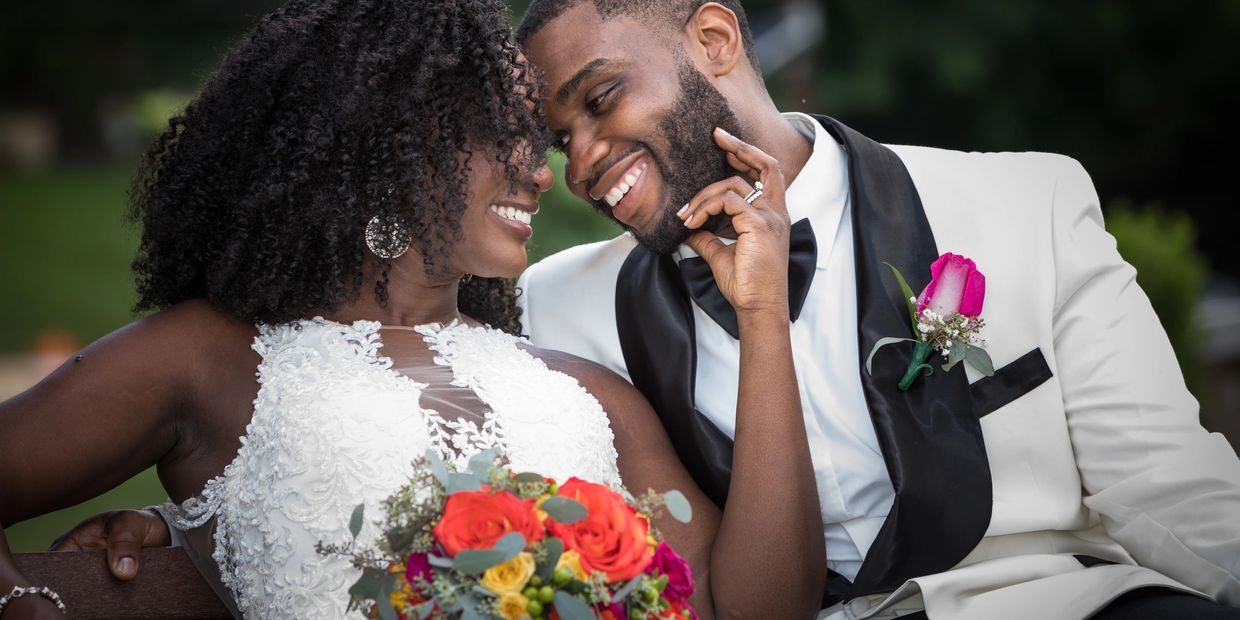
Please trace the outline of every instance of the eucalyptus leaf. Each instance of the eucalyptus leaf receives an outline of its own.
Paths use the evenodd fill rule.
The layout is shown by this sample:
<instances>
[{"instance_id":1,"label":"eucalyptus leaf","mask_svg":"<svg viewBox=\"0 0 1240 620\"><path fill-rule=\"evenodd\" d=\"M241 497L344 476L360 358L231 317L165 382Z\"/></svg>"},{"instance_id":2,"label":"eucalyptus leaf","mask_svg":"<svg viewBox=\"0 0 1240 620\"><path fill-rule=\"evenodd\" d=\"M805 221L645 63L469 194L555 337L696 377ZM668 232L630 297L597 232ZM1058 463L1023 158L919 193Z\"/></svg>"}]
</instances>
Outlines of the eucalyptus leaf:
<instances>
[{"instance_id":1,"label":"eucalyptus leaf","mask_svg":"<svg viewBox=\"0 0 1240 620\"><path fill-rule=\"evenodd\" d=\"M465 473L453 472L448 474L448 482L446 485L446 492L450 495L458 492L467 491L479 491L482 487L482 481L475 475L471 473Z\"/></svg>"},{"instance_id":2,"label":"eucalyptus leaf","mask_svg":"<svg viewBox=\"0 0 1240 620\"><path fill-rule=\"evenodd\" d=\"M583 602L562 590L555 592L554 599L554 603L555 609L563 620L594 620L595 617L590 607Z\"/></svg>"},{"instance_id":3,"label":"eucalyptus leaf","mask_svg":"<svg viewBox=\"0 0 1240 620\"><path fill-rule=\"evenodd\" d=\"M692 518L692 507L684 495L679 490L672 490L662 495L669 513L676 520L683 523L689 523Z\"/></svg>"},{"instance_id":4,"label":"eucalyptus leaf","mask_svg":"<svg viewBox=\"0 0 1240 620\"><path fill-rule=\"evenodd\" d=\"M994 370L993 363L988 353L983 349L979 347L967 346L965 355L967 362L982 374L988 377L994 375Z\"/></svg>"},{"instance_id":5,"label":"eucalyptus leaf","mask_svg":"<svg viewBox=\"0 0 1240 620\"><path fill-rule=\"evenodd\" d=\"M398 620L399 616L387 596L384 596L376 600L376 604L380 620Z\"/></svg>"},{"instance_id":6,"label":"eucalyptus leaf","mask_svg":"<svg viewBox=\"0 0 1240 620\"><path fill-rule=\"evenodd\" d=\"M354 597L362 599L373 600L378 599L384 571L373 568L365 568L358 580L348 589L348 594Z\"/></svg>"},{"instance_id":7,"label":"eucalyptus leaf","mask_svg":"<svg viewBox=\"0 0 1240 620\"><path fill-rule=\"evenodd\" d=\"M453 560L453 568L463 573L470 574L479 574L494 566L504 562L508 559L503 552L492 550L461 550Z\"/></svg>"},{"instance_id":8,"label":"eucalyptus leaf","mask_svg":"<svg viewBox=\"0 0 1240 620\"><path fill-rule=\"evenodd\" d=\"M954 341L950 343L951 346L947 360L941 368L945 371L950 371L956 364L965 359L968 347L969 345Z\"/></svg>"},{"instance_id":9,"label":"eucalyptus leaf","mask_svg":"<svg viewBox=\"0 0 1240 620\"><path fill-rule=\"evenodd\" d=\"M524 472L516 475L513 479L515 482L524 484L535 483L540 483L545 481L544 477L536 473L528 472Z\"/></svg>"},{"instance_id":10,"label":"eucalyptus leaf","mask_svg":"<svg viewBox=\"0 0 1240 620\"><path fill-rule=\"evenodd\" d=\"M518 532L509 532L503 536L493 545L492 550L502 552L508 556L505 561L517 556L525 547L527 542L524 536Z\"/></svg>"},{"instance_id":11,"label":"eucalyptus leaf","mask_svg":"<svg viewBox=\"0 0 1240 620\"><path fill-rule=\"evenodd\" d=\"M909 313L913 331L916 335L918 322L917 315L916 304L911 300L915 299L915 295L898 269L889 263L884 262L883 264L889 267L897 279L900 286L904 301Z\"/></svg>"},{"instance_id":12,"label":"eucalyptus leaf","mask_svg":"<svg viewBox=\"0 0 1240 620\"><path fill-rule=\"evenodd\" d=\"M359 534L363 524L364 504L358 504L353 510L349 522L348 529L353 539L356 539Z\"/></svg>"},{"instance_id":13,"label":"eucalyptus leaf","mask_svg":"<svg viewBox=\"0 0 1240 620\"><path fill-rule=\"evenodd\" d=\"M885 337L877 341L867 358L866 365L867 374L872 374L872 360L879 349L887 345L899 342L907 341L916 343L917 341L909 338L891 337Z\"/></svg>"},{"instance_id":14,"label":"eucalyptus leaf","mask_svg":"<svg viewBox=\"0 0 1240 620\"><path fill-rule=\"evenodd\" d=\"M418 611L419 620L426 620L430 615L434 609L435 603L433 600L424 603Z\"/></svg>"},{"instance_id":15,"label":"eucalyptus leaf","mask_svg":"<svg viewBox=\"0 0 1240 620\"><path fill-rule=\"evenodd\" d=\"M623 601L628 595L628 594L634 590L645 576L644 574L640 574L629 581L619 590L613 595L613 600L618 601Z\"/></svg>"},{"instance_id":16,"label":"eucalyptus leaf","mask_svg":"<svg viewBox=\"0 0 1240 620\"><path fill-rule=\"evenodd\" d=\"M496 460L498 452L495 448L490 448L479 453L470 458L468 466L469 470L482 479L486 479L489 475L489 470Z\"/></svg>"},{"instance_id":17,"label":"eucalyptus leaf","mask_svg":"<svg viewBox=\"0 0 1240 620\"><path fill-rule=\"evenodd\" d=\"M467 574L474 574L483 572L491 567L508 561L517 556L525 547L526 541L523 535L517 532L510 532L502 537L488 550L462 550L453 560L453 568Z\"/></svg>"},{"instance_id":18,"label":"eucalyptus leaf","mask_svg":"<svg viewBox=\"0 0 1240 620\"><path fill-rule=\"evenodd\" d=\"M538 569L538 574L545 581L550 580L554 573L555 569L564 550L563 542L557 538L548 538L543 546L546 551L546 561Z\"/></svg>"},{"instance_id":19,"label":"eucalyptus leaf","mask_svg":"<svg viewBox=\"0 0 1240 620\"><path fill-rule=\"evenodd\" d=\"M586 517L588 513L585 507L580 502L563 496L552 496L541 504L540 509L547 513L549 517L562 524L570 525Z\"/></svg>"},{"instance_id":20,"label":"eucalyptus leaf","mask_svg":"<svg viewBox=\"0 0 1240 620\"><path fill-rule=\"evenodd\" d=\"M462 592L458 598L458 601L461 607L460 610L462 615L460 616L461 620L484 620L484 616L477 611L478 604L478 600L469 594Z\"/></svg>"},{"instance_id":21,"label":"eucalyptus leaf","mask_svg":"<svg viewBox=\"0 0 1240 620\"><path fill-rule=\"evenodd\" d=\"M381 620L398 620L398 616L394 607L390 601L389 596L393 590L394 584L393 574L385 572L380 584L380 588L379 595L376 601L379 614Z\"/></svg>"},{"instance_id":22,"label":"eucalyptus leaf","mask_svg":"<svg viewBox=\"0 0 1240 620\"><path fill-rule=\"evenodd\" d=\"M427 555L428 563L435 567L444 568L453 568L453 559L432 555Z\"/></svg>"},{"instance_id":23,"label":"eucalyptus leaf","mask_svg":"<svg viewBox=\"0 0 1240 620\"><path fill-rule=\"evenodd\" d=\"M449 473L446 466L435 450L431 449L426 452L425 457L429 464L432 473L438 482L446 488L449 482Z\"/></svg>"}]
</instances>

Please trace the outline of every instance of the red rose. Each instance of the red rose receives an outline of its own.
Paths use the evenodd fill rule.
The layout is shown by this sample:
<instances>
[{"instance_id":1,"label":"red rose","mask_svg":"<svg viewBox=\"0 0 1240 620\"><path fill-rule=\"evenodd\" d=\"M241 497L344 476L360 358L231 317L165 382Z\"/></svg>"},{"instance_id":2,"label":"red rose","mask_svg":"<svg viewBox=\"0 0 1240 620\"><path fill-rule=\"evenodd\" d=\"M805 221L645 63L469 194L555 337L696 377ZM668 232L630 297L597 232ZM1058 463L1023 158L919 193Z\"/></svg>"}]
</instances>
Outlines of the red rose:
<instances>
[{"instance_id":1,"label":"red rose","mask_svg":"<svg viewBox=\"0 0 1240 620\"><path fill-rule=\"evenodd\" d=\"M503 535L514 531L522 534L528 544L540 539L544 533L542 525L535 511L533 500L522 500L507 492L493 493L484 490L456 492L447 498L443 516L432 532L451 558L464 549L490 549Z\"/></svg>"},{"instance_id":2,"label":"red rose","mask_svg":"<svg viewBox=\"0 0 1240 620\"><path fill-rule=\"evenodd\" d=\"M558 495L577 500L587 509L587 516L574 524L567 525L548 519L548 527L551 533L562 540L566 548L578 552L582 568L588 572L603 571L610 582L626 581L643 572L651 562L651 551L648 541L649 523L618 494L605 486L588 482L575 478L571 478L559 487Z\"/></svg>"}]
</instances>

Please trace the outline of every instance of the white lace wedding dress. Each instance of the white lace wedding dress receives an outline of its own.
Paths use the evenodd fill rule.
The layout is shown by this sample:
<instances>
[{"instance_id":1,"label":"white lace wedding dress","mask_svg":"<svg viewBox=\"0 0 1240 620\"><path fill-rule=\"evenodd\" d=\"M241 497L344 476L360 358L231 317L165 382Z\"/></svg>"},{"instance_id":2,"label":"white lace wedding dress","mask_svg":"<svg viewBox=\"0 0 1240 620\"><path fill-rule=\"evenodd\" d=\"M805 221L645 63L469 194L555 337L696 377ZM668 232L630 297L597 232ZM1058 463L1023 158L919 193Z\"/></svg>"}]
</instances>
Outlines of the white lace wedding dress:
<instances>
[{"instance_id":1,"label":"white lace wedding dress","mask_svg":"<svg viewBox=\"0 0 1240 620\"><path fill-rule=\"evenodd\" d=\"M518 346L522 340L499 331L458 323L415 327L435 353L434 364L451 379L432 397L435 387L393 367L392 360L381 354L380 324L363 320L350 325L317 319L261 328L253 348L262 356L257 372L260 389L237 457L193 499L160 507L202 572L233 611L247 618L337 618L345 616L348 588L359 575L345 559L317 554L315 544L348 542L347 523L356 504L364 502L371 517L379 515L378 505L410 476L413 460L434 448L444 460L463 466L471 456L488 448L499 448L517 471L533 471L562 480L572 476L612 485L620 485L612 432L600 404L571 377L552 370ZM452 401L476 403L475 415L445 415ZM377 527L367 522L358 539L363 545L375 540ZM467 398L453 398L452 391L465 392Z\"/></svg>"}]
</instances>

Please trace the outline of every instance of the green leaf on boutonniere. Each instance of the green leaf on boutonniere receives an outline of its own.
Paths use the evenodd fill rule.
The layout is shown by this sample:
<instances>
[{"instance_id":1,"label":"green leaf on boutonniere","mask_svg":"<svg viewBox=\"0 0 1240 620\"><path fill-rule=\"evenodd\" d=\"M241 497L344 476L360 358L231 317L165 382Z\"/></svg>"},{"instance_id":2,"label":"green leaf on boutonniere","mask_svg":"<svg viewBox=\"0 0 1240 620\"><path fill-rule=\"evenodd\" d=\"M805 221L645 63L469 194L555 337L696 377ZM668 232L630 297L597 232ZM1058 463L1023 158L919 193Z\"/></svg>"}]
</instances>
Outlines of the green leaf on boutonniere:
<instances>
[{"instance_id":1,"label":"green leaf on boutonniere","mask_svg":"<svg viewBox=\"0 0 1240 620\"><path fill-rule=\"evenodd\" d=\"M538 474L530 472L523 472L514 476L513 481L517 483L529 484L546 482L545 481L544 477Z\"/></svg>"},{"instance_id":2,"label":"green leaf on boutonniere","mask_svg":"<svg viewBox=\"0 0 1240 620\"><path fill-rule=\"evenodd\" d=\"M950 349L947 360L941 368L945 371L950 371L956 364L965 359L969 348L967 344L956 342L949 342Z\"/></svg>"},{"instance_id":3,"label":"green leaf on boutonniere","mask_svg":"<svg viewBox=\"0 0 1240 620\"><path fill-rule=\"evenodd\" d=\"M900 286L904 301L909 313L913 333L916 334L918 322L917 317L916 305L914 301L916 297L898 269L889 263L884 262L883 264L889 267L897 279Z\"/></svg>"},{"instance_id":4,"label":"green leaf on boutonniere","mask_svg":"<svg viewBox=\"0 0 1240 620\"><path fill-rule=\"evenodd\" d=\"M966 345L965 357L968 363L985 376L993 376L995 372L991 358L985 350L980 348Z\"/></svg>"},{"instance_id":5,"label":"green leaf on boutonniere","mask_svg":"<svg viewBox=\"0 0 1240 620\"><path fill-rule=\"evenodd\" d=\"M866 365L867 374L872 374L872 361L876 353L881 347L898 342L906 341L913 342L917 342L916 340L908 338L892 337L884 337L877 342L867 358Z\"/></svg>"}]
</instances>

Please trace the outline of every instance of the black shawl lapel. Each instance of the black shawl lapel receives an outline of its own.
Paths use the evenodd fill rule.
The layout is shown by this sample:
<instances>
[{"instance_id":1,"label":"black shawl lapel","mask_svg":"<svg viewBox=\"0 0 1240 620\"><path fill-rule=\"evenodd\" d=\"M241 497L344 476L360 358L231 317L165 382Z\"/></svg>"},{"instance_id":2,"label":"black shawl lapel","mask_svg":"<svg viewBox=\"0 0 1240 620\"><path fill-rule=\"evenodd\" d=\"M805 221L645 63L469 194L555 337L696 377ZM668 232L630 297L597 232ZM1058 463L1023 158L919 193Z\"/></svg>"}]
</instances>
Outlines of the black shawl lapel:
<instances>
[{"instance_id":1,"label":"black shawl lapel","mask_svg":"<svg viewBox=\"0 0 1240 620\"><path fill-rule=\"evenodd\" d=\"M847 596L893 591L910 578L942 572L957 564L981 540L989 524L992 506L991 477L980 426L971 404L967 379L962 368L923 377L906 393L896 387L911 354L911 345L888 347L874 359L872 376L864 371L864 362L876 341L885 336L912 337L907 310L897 283L883 261L898 267L916 293L929 282L929 268L939 254L920 199L906 168L895 153L829 117L817 116L818 121L845 147L849 158L851 207L854 235L860 357L858 365L867 404L896 494L894 504Z\"/></svg>"},{"instance_id":2,"label":"black shawl lapel","mask_svg":"<svg viewBox=\"0 0 1240 620\"><path fill-rule=\"evenodd\" d=\"M617 329L626 365L633 383L648 399L660 418L683 464L708 497L721 507L725 504L730 480L732 457L732 441L695 408L696 342L691 302L675 260L670 256L658 255L638 244L629 254L617 277L616 300Z\"/></svg>"}]
</instances>

